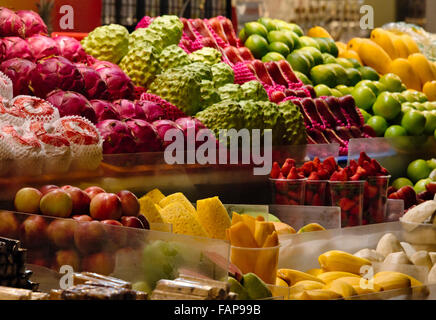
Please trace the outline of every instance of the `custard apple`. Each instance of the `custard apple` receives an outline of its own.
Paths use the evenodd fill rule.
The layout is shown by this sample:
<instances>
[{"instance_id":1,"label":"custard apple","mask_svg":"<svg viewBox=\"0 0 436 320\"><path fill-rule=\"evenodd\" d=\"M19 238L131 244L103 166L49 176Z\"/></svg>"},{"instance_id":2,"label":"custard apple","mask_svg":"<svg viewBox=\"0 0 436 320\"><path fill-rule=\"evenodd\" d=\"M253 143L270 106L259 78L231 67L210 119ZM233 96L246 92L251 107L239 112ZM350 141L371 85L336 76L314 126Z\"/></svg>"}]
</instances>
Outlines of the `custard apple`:
<instances>
[{"instance_id":1,"label":"custard apple","mask_svg":"<svg viewBox=\"0 0 436 320\"><path fill-rule=\"evenodd\" d=\"M294 104L290 101L286 101L279 104L279 110L281 114L280 127L283 128L283 134L280 140L282 145L302 145L307 144L306 128L304 123L304 119L300 110L299 107ZM274 136L274 130L273 132L273 138Z\"/></svg>"},{"instance_id":2,"label":"custard apple","mask_svg":"<svg viewBox=\"0 0 436 320\"><path fill-rule=\"evenodd\" d=\"M223 86L226 84L230 83L234 83L234 72L233 70L228 64L224 63L218 63L211 66L213 80L215 87L218 88Z\"/></svg>"},{"instance_id":3,"label":"custard apple","mask_svg":"<svg viewBox=\"0 0 436 320\"><path fill-rule=\"evenodd\" d=\"M151 46L155 47L155 49L159 52L163 51L165 39L164 41L163 36L156 31L151 29L145 28L139 28L130 34L129 39L129 51L136 47Z\"/></svg>"},{"instance_id":4,"label":"custard apple","mask_svg":"<svg viewBox=\"0 0 436 320\"><path fill-rule=\"evenodd\" d=\"M214 86L213 82L208 80L203 80L201 83L201 103L200 101L201 106L201 110L203 110L209 106L214 104L220 101L221 100L216 88Z\"/></svg>"},{"instance_id":5,"label":"custard apple","mask_svg":"<svg viewBox=\"0 0 436 320\"><path fill-rule=\"evenodd\" d=\"M150 84L148 92L159 96L175 105L187 115L193 115L197 113L201 107L200 103L201 99L201 82L202 80L198 74L184 67L173 68L157 76L155 80Z\"/></svg>"},{"instance_id":6,"label":"custard apple","mask_svg":"<svg viewBox=\"0 0 436 320\"><path fill-rule=\"evenodd\" d=\"M194 52L190 54L189 55L190 60L193 62L202 62L211 65L217 64L217 63L221 62L221 58L222 54L217 50L213 48L207 47L203 47L203 48Z\"/></svg>"},{"instance_id":7,"label":"custard apple","mask_svg":"<svg viewBox=\"0 0 436 320\"><path fill-rule=\"evenodd\" d=\"M196 73L201 79L202 80L207 80L212 81L212 71L210 66L206 64L199 62L195 62L197 63L192 63L182 67L186 70Z\"/></svg>"},{"instance_id":8,"label":"custard apple","mask_svg":"<svg viewBox=\"0 0 436 320\"><path fill-rule=\"evenodd\" d=\"M153 30L159 33L163 40L163 44L162 42L164 48L171 45L177 45L180 41L182 36L184 25L177 16L166 15L158 17L151 23L147 29Z\"/></svg>"},{"instance_id":9,"label":"custard apple","mask_svg":"<svg viewBox=\"0 0 436 320\"><path fill-rule=\"evenodd\" d=\"M190 64L189 57L188 59L188 54L182 49L176 45L172 45L167 47L161 52L159 59L162 70L165 70L173 68L178 67L184 66Z\"/></svg>"},{"instance_id":10,"label":"custard apple","mask_svg":"<svg viewBox=\"0 0 436 320\"><path fill-rule=\"evenodd\" d=\"M244 118L244 127L250 130L256 129L260 129L263 133L264 126L263 115L263 110L256 101L250 100L243 100L245 101L240 101L240 104L243 110Z\"/></svg>"},{"instance_id":11,"label":"custard apple","mask_svg":"<svg viewBox=\"0 0 436 320\"><path fill-rule=\"evenodd\" d=\"M151 46L146 46L142 47L136 47L130 50L125 57L121 60L120 65L122 69L131 79L135 85L145 87L147 88L150 83L154 80L155 76L161 72L161 69L159 61L159 54L155 48Z\"/></svg>"},{"instance_id":12,"label":"custard apple","mask_svg":"<svg viewBox=\"0 0 436 320\"><path fill-rule=\"evenodd\" d=\"M239 84L227 84L223 86L219 88L218 87L218 92L221 98L221 100L228 100L239 101L243 100L244 94Z\"/></svg>"},{"instance_id":13,"label":"custard apple","mask_svg":"<svg viewBox=\"0 0 436 320\"><path fill-rule=\"evenodd\" d=\"M240 86L243 92L245 101L246 100L264 101L268 101L269 99L268 95L264 87L260 82L256 81L249 81Z\"/></svg>"},{"instance_id":14,"label":"custard apple","mask_svg":"<svg viewBox=\"0 0 436 320\"><path fill-rule=\"evenodd\" d=\"M128 52L129 40L129 31L123 26L115 24L112 24L98 27L89 33L81 42L82 46L87 53L100 60L107 61L117 64Z\"/></svg>"},{"instance_id":15,"label":"custard apple","mask_svg":"<svg viewBox=\"0 0 436 320\"><path fill-rule=\"evenodd\" d=\"M244 121L243 112L242 108L239 103L235 101L228 100L226 101L222 101L209 107L202 111L196 114L196 118L202 122L207 128L214 131L217 136L220 129L233 129L239 130L243 128Z\"/></svg>"}]
</instances>

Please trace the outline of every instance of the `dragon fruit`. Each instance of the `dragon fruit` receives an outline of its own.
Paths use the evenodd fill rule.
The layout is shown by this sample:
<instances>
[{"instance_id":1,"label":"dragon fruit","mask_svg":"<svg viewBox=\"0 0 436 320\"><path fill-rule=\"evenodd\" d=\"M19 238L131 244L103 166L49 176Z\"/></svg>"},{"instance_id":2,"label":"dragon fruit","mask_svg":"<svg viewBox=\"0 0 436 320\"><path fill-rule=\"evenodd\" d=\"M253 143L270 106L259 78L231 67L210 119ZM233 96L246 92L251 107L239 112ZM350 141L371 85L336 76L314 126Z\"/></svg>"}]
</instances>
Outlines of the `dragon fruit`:
<instances>
[{"instance_id":1,"label":"dragon fruit","mask_svg":"<svg viewBox=\"0 0 436 320\"><path fill-rule=\"evenodd\" d=\"M188 139L188 129L193 129L196 138L200 130L205 129L207 129L205 125L199 120L195 118L189 117L184 117L176 120L175 123L180 126L184 134L187 143ZM212 131L210 131L209 136L209 140L215 139L214 135ZM203 142L201 141L196 141L195 139L195 146L197 147L203 144Z\"/></svg>"},{"instance_id":2,"label":"dragon fruit","mask_svg":"<svg viewBox=\"0 0 436 320\"><path fill-rule=\"evenodd\" d=\"M135 29L142 28L148 28L149 25L153 22L153 18L152 18L148 16L144 16L139 22L136 27Z\"/></svg>"},{"instance_id":3,"label":"dragon fruit","mask_svg":"<svg viewBox=\"0 0 436 320\"><path fill-rule=\"evenodd\" d=\"M163 147L165 148L176 140L176 138L172 138L174 139L170 141L165 141L165 134L166 134L168 130L179 130L181 131L183 135L183 131L182 129L179 125L174 122L170 120L159 120L152 123L152 124L156 129L160 138L161 139L163 143Z\"/></svg>"},{"instance_id":4,"label":"dragon fruit","mask_svg":"<svg viewBox=\"0 0 436 320\"><path fill-rule=\"evenodd\" d=\"M95 112L91 104L84 96L79 93L69 91L55 90L48 95L46 99L50 103L59 110L60 117L71 116L82 116L94 123L97 123L97 117Z\"/></svg>"},{"instance_id":5,"label":"dragon fruit","mask_svg":"<svg viewBox=\"0 0 436 320\"><path fill-rule=\"evenodd\" d=\"M21 18L13 11L4 7L0 7L0 37L14 36L18 36L25 39L25 24Z\"/></svg>"},{"instance_id":6,"label":"dragon fruit","mask_svg":"<svg viewBox=\"0 0 436 320\"><path fill-rule=\"evenodd\" d=\"M121 99L113 102L114 109L120 114L120 116L121 120L140 119L141 119L145 120L146 118L144 111L140 108L132 101L125 99Z\"/></svg>"},{"instance_id":7,"label":"dragon fruit","mask_svg":"<svg viewBox=\"0 0 436 320\"><path fill-rule=\"evenodd\" d=\"M112 119L116 120L120 120L120 115L116 109L114 108L113 104L107 101L103 100L91 100L90 102L95 112L97 117L97 121L100 122L106 120Z\"/></svg>"},{"instance_id":8,"label":"dragon fruit","mask_svg":"<svg viewBox=\"0 0 436 320\"><path fill-rule=\"evenodd\" d=\"M136 106L142 110L142 111L145 115L145 119L149 122L151 123L155 121L165 119L165 113L163 108L158 103L149 101L141 100L137 101L135 101Z\"/></svg>"},{"instance_id":9,"label":"dragon fruit","mask_svg":"<svg viewBox=\"0 0 436 320\"><path fill-rule=\"evenodd\" d=\"M32 71L36 68L36 64L28 60L23 59L19 58L14 58L2 62L0 66L0 71L7 75L11 80L13 84L13 96L24 95L30 95L31 93L29 86L31 79L31 75Z\"/></svg>"},{"instance_id":10,"label":"dragon fruit","mask_svg":"<svg viewBox=\"0 0 436 320\"><path fill-rule=\"evenodd\" d=\"M138 119L134 119L126 122L127 125L130 129L135 140L136 144L136 152L156 152L162 150L162 142L155 128L148 122L144 120Z\"/></svg>"},{"instance_id":11,"label":"dragon fruit","mask_svg":"<svg viewBox=\"0 0 436 320\"><path fill-rule=\"evenodd\" d=\"M29 43L31 50L35 59L38 60L46 57L59 55L59 50L57 42L51 38L46 36L37 34L31 37L27 38L27 42Z\"/></svg>"},{"instance_id":12,"label":"dragon fruit","mask_svg":"<svg viewBox=\"0 0 436 320\"><path fill-rule=\"evenodd\" d=\"M99 73L101 77L105 82L107 86L110 100L126 99L131 98L134 92L134 87L132 82L130 78L116 65L112 63L104 61L98 61L90 67L94 69Z\"/></svg>"},{"instance_id":13,"label":"dragon fruit","mask_svg":"<svg viewBox=\"0 0 436 320\"><path fill-rule=\"evenodd\" d=\"M33 54L29 45L25 40L19 37L6 37L0 40L0 60L6 60L14 58L19 58L26 59L31 61L35 61Z\"/></svg>"},{"instance_id":14,"label":"dragon fruit","mask_svg":"<svg viewBox=\"0 0 436 320\"><path fill-rule=\"evenodd\" d=\"M107 88L106 84L102 79L97 71L90 67L83 64L78 63L76 66L82 76L84 80L84 90L85 94L88 99L102 99L106 98L107 94Z\"/></svg>"},{"instance_id":15,"label":"dragon fruit","mask_svg":"<svg viewBox=\"0 0 436 320\"><path fill-rule=\"evenodd\" d=\"M84 85L84 80L80 72L75 65L65 58L61 57L50 57L38 61L37 66L33 71L31 75L31 83L35 95L42 98L45 98L47 94L56 89L62 89L60 90L82 92Z\"/></svg>"},{"instance_id":16,"label":"dragon fruit","mask_svg":"<svg viewBox=\"0 0 436 320\"><path fill-rule=\"evenodd\" d=\"M72 37L64 36L59 36L52 39L57 43L59 51L60 56L62 56L68 59L73 62L81 62L86 60L87 55L80 42Z\"/></svg>"},{"instance_id":17,"label":"dragon fruit","mask_svg":"<svg viewBox=\"0 0 436 320\"><path fill-rule=\"evenodd\" d=\"M118 120L112 120L106 120L102 121L97 124L97 128L101 135L104 140L103 145L103 152L106 154L110 154L131 153L135 152L136 146L135 140L131 133L131 131L127 124Z\"/></svg>"},{"instance_id":18,"label":"dragon fruit","mask_svg":"<svg viewBox=\"0 0 436 320\"><path fill-rule=\"evenodd\" d=\"M29 10L20 10L15 13L23 20L25 27L25 36L27 37L31 37L32 35L39 34L47 34L48 32L47 27L42 18L36 12Z\"/></svg>"}]
</instances>

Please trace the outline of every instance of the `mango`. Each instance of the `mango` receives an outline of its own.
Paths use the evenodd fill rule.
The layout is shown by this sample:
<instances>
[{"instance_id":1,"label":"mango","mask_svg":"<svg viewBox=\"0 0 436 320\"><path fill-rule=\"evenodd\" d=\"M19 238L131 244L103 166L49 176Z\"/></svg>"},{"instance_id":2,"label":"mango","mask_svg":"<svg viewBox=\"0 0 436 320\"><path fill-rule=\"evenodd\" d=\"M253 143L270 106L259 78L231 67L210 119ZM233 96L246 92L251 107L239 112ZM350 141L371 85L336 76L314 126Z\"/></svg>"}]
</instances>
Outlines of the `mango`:
<instances>
[{"instance_id":1,"label":"mango","mask_svg":"<svg viewBox=\"0 0 436 320\"><path fill-rule=\"evenodd\" d=\"M420 53L419 47L417 45L414 39L413 38L406 34L401 34L403 35L399 35L402 39L403 41L406 45L408 49L409 54Z\"/></svg>"},{"instance_id":2,"label":"mango","mask_svg":"<svg viewBox=\"0 0 436 320\"><path fill-rule=\"evenodd\" d=\"M399 76L408 89L413 89L421 92L422 88L421 81L419 77L415 72L409 60L401 58L398 58L391 62L391 63L388 67L388 72L393 73Z\"/></svg>"},{"instance_id":3,"label":"mango","mask_svg":"<svg viewBox=\"0 0 436 320\"><path fill-rule=\"evenodd\" d=\"M363 39L360 44L357 51L364 65L369 66L376 70L379 74L385 74L389 72L389 67L393 61L383 48L376 43L367 39Z\"/></svg>"},{"instance_id":4,"label":"mango","mask_svg":"<svg viewBox=\"0 0 436 320\"><path fill-rule=\"evenodd\" d=\"M416 53L409 56L408 59L415 73L420 79L422 86L426 83L431 81L436 80L434 75L433 73L433 69L431 64L423 54L419 53Z\"/></svg>"},{"instance_id":5,"label":"mango","mask_svg":"<svg viewBox=\"0 0 436 320\"><path fill-rule=\"evenodd\" d=\"M429 101L436 101L436 81L432 81L424 84L423 89L423 93L426 94L427 97Z\"/></svg>"},{"instance_id":6,"label":"mango","mask_svg":"<svg viewBox=\"0 0 436 320\"><path fill-rule=\"evenodd\" d=\"M393 34L388 31L385 30L380 28L375 28L371 33L371 37L370 35L371 40L378 44L387 53L391 59L396 59L400 57L397 51L393 41Z\"/></svg>"},{"instance_id":7,"label":"mango","mask_svg":"<svg viewBox=\"0 0 436 320\"><path fill-rule=\"evenodd\" d=\"M312 223L302 227L298 232L298 234L300 234L306 232L322 231L326 230L326 229L317 223Z\"/></svg>"},{"instance_id":8,"label":"mango","mask_svg":"<svg viewBox=\"0 0 436 320\"><path fill-rule=\"evenodd\" d=\"M333 39L332 37L327 30L322 27L318 26L314 26L316 27L313 27L308 31L307 36L317 38L328 38Z\"/></svg>"}]
</instances>

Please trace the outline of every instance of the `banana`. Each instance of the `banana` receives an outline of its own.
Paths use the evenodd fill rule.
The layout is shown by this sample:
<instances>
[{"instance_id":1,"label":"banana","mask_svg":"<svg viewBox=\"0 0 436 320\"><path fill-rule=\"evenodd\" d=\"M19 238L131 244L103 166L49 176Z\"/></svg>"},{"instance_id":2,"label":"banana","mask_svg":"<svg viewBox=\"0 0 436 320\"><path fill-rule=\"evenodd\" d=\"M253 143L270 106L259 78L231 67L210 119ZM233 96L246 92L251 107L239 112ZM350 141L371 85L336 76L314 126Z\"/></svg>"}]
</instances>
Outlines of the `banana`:
<instances>
[{"instance_id":1,"label":"banana","mask_svg":"<svg viewBox=\"0 0 436 320\"><path fill-rule=\"evenodd\" d=\"M336 271L332 271L330 272L326 272L319 275L317 277L327 284L337 279L345 277L354 277L359 278L361 277L357 275L352 273L346 272Z\"/></svg>"},{"instance_id":2,"label":"banana","mask_svg":"<svg viewBox=\"0 0 436 320\"><path fill-rule=\"evenodd\" d=\"M411 282L410 277L402 273L393 271L383 271L374 275L374 284L375 284L381 287L383 291L393 290L398 289L408 288L411 286Z\"/></svg>"},{"instance_id":3,"label":"banana","mask_svg":"<svg viewBox=\"0 0 436 320\"><path fill-rule=\"evenodd\" d=\"M413 38L406 34L401 34L403 35L399 35L402 39L408 48L409 55L412 54L416 53L420 53L419 47L417 45Z\"/></svg>"},{"instance_id":4,"label":"banana","mask_svg":"<svg viewBox=\"0 0 436 320\"><path fill-rule=\"evenodd\" d=\"M324 282L318 278L306 273L297 270L289 269L279 269L277 272L277 276L287 282L289 286L292 286L297 283L304 280L308 280L318 282L324 284Z\"/></svg>"},{"instance_id":5,"label":"banana","mask_svg":"<svg viewBox=\"0 0 436 320\"><path fill-rule=\"evenodd\" d=\"M352 286L359 296L360 295L369 294L377 292L381 291L381 287L373 283L371 288L369 282L368 284L368 280L358 277L342 277L344 278L340 278L340 280L347 283ZM361 285L361 280L364 280L364 286Z\"/></svg>"},{"instance_id":6,"label":"banana","mask_svg":"<svg viewBox=\"0 0 436 320\"><path fill-rule=\"evenodd\" d=\"M341 299L342 297L341 295L331 290L321 289L316 289L314 290L307 290L303 292L300 296L301 301L302 300L326 300Z\"/></svg>"},{"instance_id":7,"label":"banana","mask_svg":"<svg viewBox=\"0 0 436 320\"><path fill-rule=\"evenodd\" d=\"M387 233L381 237L379 241L376 248L376 252L383 256L384 258L388 256L390 253L399 252L403 251L403 250L399 241L397 237L392 233Z\"/></svg>"},{"instance_id":8,"label":"banana","mask_svg":"<svg viewBox=\"0 0 436 320\"><path fill-rule=\"evenodd\" d=\"M381 262L383 261L385 257L376 251L377 250L371 249L366 248L359 251L354 254L355 256L369 260L375 262Z\"/></svg>"},{"instance_id":9,"label":"banana","mask_svg":"<svg viewBox=\"0 0 436 320\"><path fill-rule=\"evenodd\" d=\"M302 291L307 290L322 289L324 286L325 285L320 282L308 280L304 280L298 282L290 288L292 289L290 290L302 289Z\"/></svg>"},{"instance_id":10,"label":"banana","mask_svg":"<svg viewBox=\"0 0 436 320\"><path fill-rule=\"evenodd\" d=\"M383 48L376 43L368 39L364 39L360 44L357 51L361 59L364 64L371 67L377 71L378 73L385 74L389 72L389 67L393 61Z\"/></svg>"},{"instance_id":11,"label":"banana","mask_svg":"<svg viewBox=\"0 0 436 320\"><path fill-rule=\"evenodd\" d=\"M358 295L357 294L356 290L349 284L346 282L340 280L342 279L337 279L324 286L324 289L331 290L344 297L344 298L348 298L354 296Z\"/></svg>"},{"instance_id":12,"label":"banana","mask_svg":"<svg viewBox=\"0 0 436 320\"><path fill-rule=\"evenodd\" d=\"M418 91L422 91L422 85L421 81L419 77L415 72L409 60L401 58L398 58L391 62L390 66L389 66L387 71L395 74L399 76L408 89L413 89Z\"/></svg>"},{"instance_id":13,"label":"banana","mask_svg":"<svg viewBox=\"0 0 436 320\"><path fill-rule=\"evenodd\" d=\"M306 273L312 275L316 277L317 276L322 273L323 273L323 270L318 268L314 269L311 269L306 271Z\"/></svg>"},{"instance_id":14,"label":"banana","mask_svg":"<svg viewBox=\"0 0 436 320\"><path fill-rule=\"evenodd\" d=\"M367 265L371 265L371 261L361 258L354 256L349 253L337 250L333 250L324 253L318 257L318 260L322 269L326 271L340 271L352 273L360 276L362 266Z\"/></svg>"},{"instance_id":15,"label":"banana","mask_svg":"<svg viewBox=\"0 0 436 320\"><path fill-rule=\"evenodd\" d=\"M406 58L406 60L409 56L410 55L408 47L402 37L392 34L392 40L395 47L397 51L400 58Z\"/></svg>"},{"instance_id":16,"label":"banana","mask_svg":"<svg viewBox=\"0 0 436 320\"><path fill-rule=\"evenodd\" d=\"M392 34L388 31L384 30L380 28L375 28L371 33L371 37L370 35L371 40L378 44L379 46L383 48L390 57L392 59L396 59L400 57L394 44L392 38Z\"/></svg>"},{"instance_id":17,"label":"banana","mask_svg":"<svg viewBox=\"0 0 436 320\"><path fill-rule=\"evenodd\" d=\"M288 287L288 286L287 282L282 279L278 277L277 276L275 285L278 286L284 287Z\"/></svg>"},{"instance_id":18,"label":"banana","mask_svg":"<svg viewBox=\"0 0 436 320\"><path fill-rule=\"evenodd\" d=\"M419 53L416 53L409 56L408 59L414 71L418 76L420 78L421 84L425 85L424 84L431 81L436 80L433 73L433 69L431 64L423 54Z\"/></svg>"}]
</instances>

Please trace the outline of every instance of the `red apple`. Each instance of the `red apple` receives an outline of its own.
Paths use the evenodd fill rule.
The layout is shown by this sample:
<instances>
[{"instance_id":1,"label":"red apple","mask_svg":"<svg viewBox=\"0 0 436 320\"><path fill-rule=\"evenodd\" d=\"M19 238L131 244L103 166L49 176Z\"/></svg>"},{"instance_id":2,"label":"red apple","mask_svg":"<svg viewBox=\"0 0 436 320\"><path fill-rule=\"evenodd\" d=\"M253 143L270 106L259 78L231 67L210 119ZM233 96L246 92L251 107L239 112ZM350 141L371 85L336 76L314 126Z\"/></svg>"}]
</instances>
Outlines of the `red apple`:
<instances>
[{"instance_id":1,"label":"red apple","mask_svg":"<svg viewBox=\"0 0 436 320\"><path fill-rule=\"evenodd\" d=\"M80 222L77 226L74 235L74 241L76 246L81 253L86 254L92 253L100 251L105 243L106 239L106 232L103 225L97 221L92 221L90 222Z\"/></svg>"},{"instance_id":2,"label":"red apple","mask_svg":"<svg viewBox=\"0 0 436 320\"><path fill-rule=\"evenodd\" d=\"M144 225L143 224L139 218L131 216L124 216L122 217L121 218L121 224L122 222L123 226L133 228L145 229Z\"/></svg>"},{"instance_id":3,"label":"red apple","mask_svg":"<svg viewBox=\"0 0 436 320\"><path fill-rule=\"evenodd\" d=\"M19 230L20 224L15 214L15 213L8 211L0 211L0 236L13 239L18 239L19 234Z\"/></svg>"},{"instance_id":4,"label":"red apple","mask_svg":"<svg viewBox=\"0 0 436 320\"><path fill-rule=\"evenodd\" d=\"M85 222L85 221L89 222L94 220L88 215L75 215L71 217L73 218L71 219L77 220L75 221L80 221Z\"/></svg>"},{"instance_id":5,"label":"red apple","mask_svg":"<svg viewBox=\"0 0 436 320\"><path fill-rule=\"evenodd\" d=\"M112 254L105 252L100 252L85 256L82 260L82 272L92 272L104 275L109 275L113 272L115 265L115 260Z\"/></svg>"},{"instance_id":6,"label":"red apple","mask_svg":"<svg viewBox=\"0 0 436 320\"><path fill-rule=\"evenodd\" d=\"M27 251L27 263L32 264L33 264L49 268L53 267L52 266L52 259L53 259L48 249L46 248L34 248L36 249Z\"/></svg>"},{"instance_id":7,"label":"red apple","mask_svg":"<svg viewBox=\"0 0 436 320\"><path fill-rule=\"evenodd\" d=\"M55 185L45 185L43 186L39 189L42 194L44 195L49 192L56 189L59 189L59 187Z\"/></svg>"},{"instance_id":8,"label":"red apple","mask_svg":"<svg viewBox=\"0 0 436 320\"><path fill-rule=\"evenodd\" d=\"M78 222L71 219L54 219L48 227L47 232L48 237L52 244L57 248L62 249L66 249L72 247L74 244L74 235Z\"/></svg>"},{"instance_id":9,"label":"red apple","mask_svg":"<svg viewBox=\"0 0 436 320\"><path fill-rule=\"evenodd\" d=\"M80 262L80 258L79 255L76 250L58 250L55 255L55 259L53 267L56 271L59 271L62 266L67 265L71 266L75 272L79 271L81 266Z\"/></svg>"},{"instance_id":10,"label":"red apple","mask_svg":"<svg viewBox=\"0 0 436 320\"><path fill-rule=\"evenodd\" d=\"M16 211L21 212L35 214L39 213L40 202L42 194L38 189L32 188L22 188L17 192L15 196L14 203Z\"/></svg>"},{"instance_id":11,"label":"red apple","mask_svg":"<svg viewBox=\"0 0 436 320\"><path fill-rule=\"evenodd\" d=\"M40 209L42 214L45 215L63 218L67 218L71 216L73 204L71 197L67 192L61 189L56 189L49 192L43 196L40 202Z\"/></svg>"},{"instance_id":12,"label":"red apple","mask_svg":"<svg viewBox=\"0 0 436 320\"><path fill-rule=\"evenodd\" d=\"M61 188L69 194L72 200L73 204L72 212L78 214L87 214L89 211L89 207L91 200L88 194L79 188L70 186L65 186Z\"/></svg>"},{"instance_id":13,"label":"red apple","mask_svg":"<svg viewBox=\"0 0 436 320\"><path fill-rule=\"evenodd\" d=\"M100 223L107 225L105 227L105 229L107 234L108 242L108 250L111 251L117 250L118 248L123 247L126 243L128 235L128 230L124 228L118 228L123 226L119 221L113 220L105 220Z\"/></svg>"},{"instance_id":14,"label":"red apple","mask_svg":"<svg viewBox=\"0 0 436 320\"><path fill-rule=\"evenodd\" d=\"M91 186L93 187L88 187L88 188L84 190L88 195L91 199L96 195L100 193L104 193L106 192L105 190L101 188L96 186Z\"/></svg>"},{"instance_id":15,"label":"red apple","mask_svg":"<svg viewBox=\"0 0 436 320\"><path fill-rule=\"evenodd\" d=\"M101 223L109 225L118 226L123 226L123 224L120 224L122 223L116 220L104 220L102 221L101 222Z\"/></svg>"},{"instance_id":16,"label":"red apple","mask_svg":"<svg viewBox=\"0 0 436 320\"><path fill-rule=\"evenodd\" d=\"M45 219L41 216L36 215L34 216L30 216L21 224L20 229L20 239L23 244L23 247L32 248L37 248L46 245L47 241L47 223Z\"/></svg>"},{"instance_id":17,"label":"red apple","mask_svg":"<svg viewBox=\"0 0 436 320\"><path fill-rule=\"evenodd\" d=\"M122 212L123 216L138 216L140 209L140 205L137 197L131 192L126 190L119 191L116 195L120 198L122 206Z\"/></svg>"},{"instance_id":18,"label":"red apple","mask_svg":"<svg viewBox=\"0 0 436 320\"><path fill-rule=\"evenodd\" d=\"M143 228L149 230L150 229L150 225L149 222L145 216L141 214L140 214L136 217L143 223L141 224L145 227Z\"/></svg>"},{"instance_id":19,"label":"red apple","mask_svg":"<svg viewBox=\"0 0 436 320\"><path fill-rule=\"evenodd\" d=\"M92 218L100 221L105 220L118 220L121 218L122 214L121 200L116 194L110 193L99 193L92 198L90 205L90 214Z\"/></svg>"}]
</instances>

